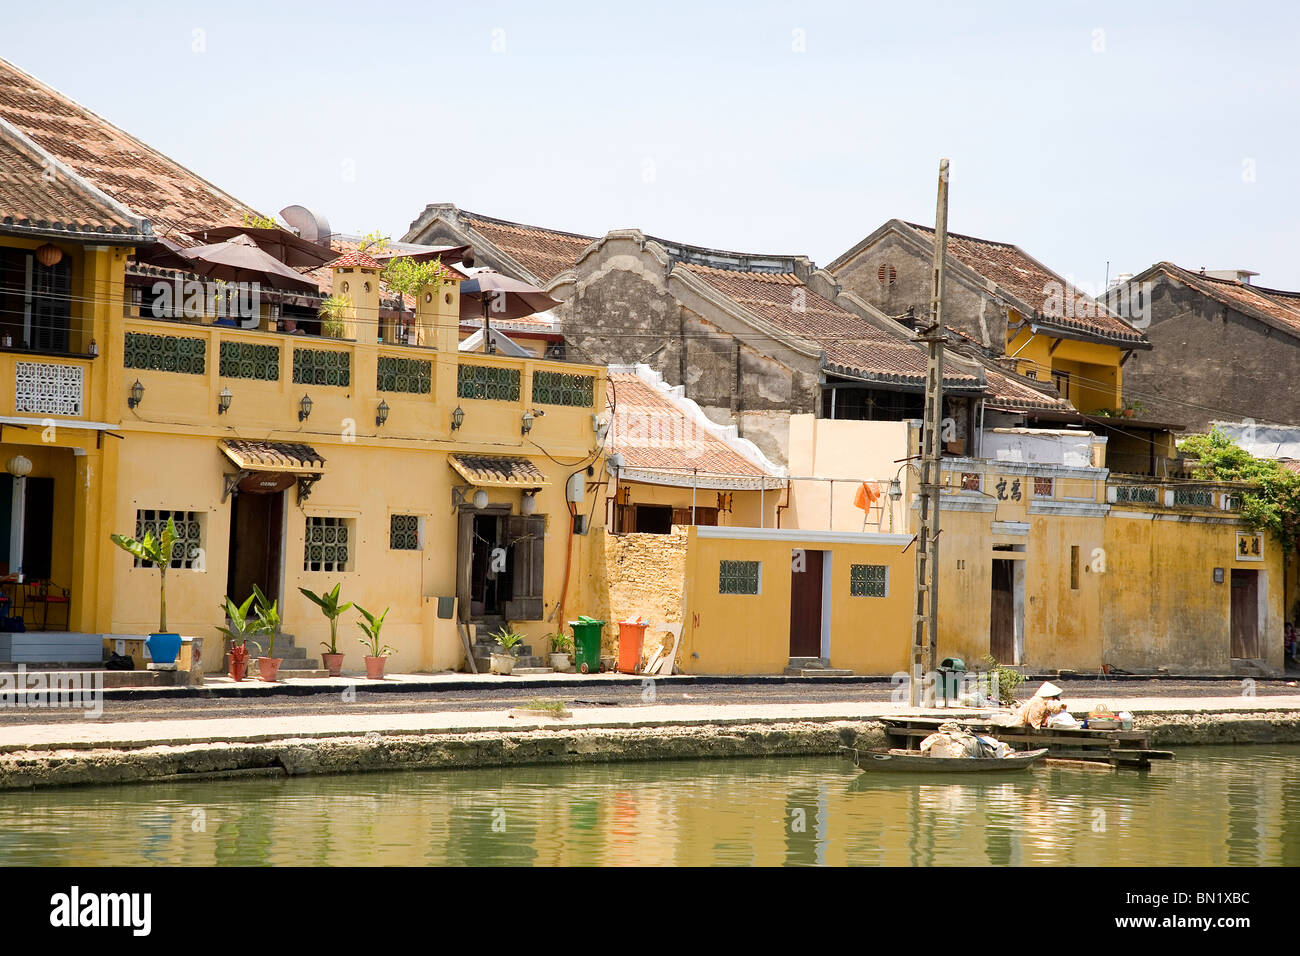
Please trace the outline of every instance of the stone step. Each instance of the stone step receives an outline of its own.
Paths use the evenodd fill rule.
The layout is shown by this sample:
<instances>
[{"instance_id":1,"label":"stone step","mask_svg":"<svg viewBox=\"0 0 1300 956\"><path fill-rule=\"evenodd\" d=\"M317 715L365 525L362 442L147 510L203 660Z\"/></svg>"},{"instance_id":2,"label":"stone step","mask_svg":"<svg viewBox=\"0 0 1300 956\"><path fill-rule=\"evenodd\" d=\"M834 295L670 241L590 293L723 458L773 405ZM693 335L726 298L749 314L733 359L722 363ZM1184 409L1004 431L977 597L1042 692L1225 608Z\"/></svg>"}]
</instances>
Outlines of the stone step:
<instances>
[{"instance_id":1,"label":"stone step","mask_svg":"<svg viewBox=\"0 0 1300 956\"><path fill-rule=\"evenodd\" d=\"M522 667L516 666L513 671L513 675L526 676L554 673L553 669L549 667L534 666L526 667Z\"/></svg>"},{"instance_id":2,"label":"stone step","mask_svg":"<svg viewBox=\"0 0 1300 956\"><path fill-rule=\"evenodd\" d=\"M517 657L512 673L519 673L524 669L542 668L549 673L552 669L545 667L545 663L539 656ZM475 660L479 673L489 673L491 662L489 657L475 655Z\"/></svg>"},{"instance_id":3,"label":"stone step","mask_svg":"<svg viewBox=\"0 0 1300 956\"><path fill-rule=\"evenodd\" d=\"M844 669L813 667L815 668L804 668L800 669L788 668L784 671L785 676L812 677L841 676L853 676L853 670Z\"/></svg>"}]
</instances>

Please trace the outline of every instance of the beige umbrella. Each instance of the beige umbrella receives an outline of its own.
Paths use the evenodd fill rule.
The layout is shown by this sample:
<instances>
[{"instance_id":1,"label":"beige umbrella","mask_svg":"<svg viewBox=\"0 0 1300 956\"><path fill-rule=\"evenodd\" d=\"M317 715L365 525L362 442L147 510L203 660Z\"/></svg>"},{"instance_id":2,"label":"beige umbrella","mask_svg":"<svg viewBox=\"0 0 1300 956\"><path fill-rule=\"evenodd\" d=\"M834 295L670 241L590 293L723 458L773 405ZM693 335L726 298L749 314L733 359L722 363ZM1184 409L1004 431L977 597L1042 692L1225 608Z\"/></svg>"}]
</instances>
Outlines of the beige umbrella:
<instances>
[{"instance_id":1,"label":"beige umbrella","mask_svg":"<svg viewBox=\"0 0 1300 956\"><path fill-rule=\"evenodd\" d=\"M322 245L308 241L289 231L279 228L235 226L219 226L195 231L194 236L209 242L223 242L241 235L246 236L264 251L286 265L298 268L316 268L337 257L338 252Z\"/></svg>"},{"instance_id":2,"label":"beige umbrella","mask_svg":"<svg viewBox=\"0 0 1300 956\"><path fill-rule=\"evenodd\" d=\"M178 254L187 262L186 269L196 274L226 281L241 282L257 282L274 289L318 291L319 286L316 281L295 271L262 249L248 236L241 234L222 242L178 250Z\"/></svg>"},{"instance_id":3,"label":"beige umbrella","mask_svg":"<svg viewBox=\"0 0 1300 956\"><path fill-rule=\"evenodd\" d=\"M535 286L485 268L476 272L460 285L462 318L481 316L483 321L483 352L490 352L493 341L490 324L491 318L508 321L551 309L560 303Z\"/></svg>"}]
</instances>

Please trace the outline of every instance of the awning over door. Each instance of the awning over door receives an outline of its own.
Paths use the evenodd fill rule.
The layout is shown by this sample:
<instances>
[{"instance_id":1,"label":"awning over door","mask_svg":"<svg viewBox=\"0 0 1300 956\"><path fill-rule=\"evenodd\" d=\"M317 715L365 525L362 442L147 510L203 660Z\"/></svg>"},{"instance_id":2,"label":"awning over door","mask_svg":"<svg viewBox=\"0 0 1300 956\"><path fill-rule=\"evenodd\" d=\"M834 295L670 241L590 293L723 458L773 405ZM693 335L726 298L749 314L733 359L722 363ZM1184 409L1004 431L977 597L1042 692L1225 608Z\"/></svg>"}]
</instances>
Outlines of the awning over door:
<instances>
[{"instance_id":1,"label":"awning over door","mask_svg":"<svg viewBox=\"0 0 1300 956\"><path fill-rule=\"evenodd\" d=\"M276 493L298 484L300 502L309 496L312 484L324 474L325 459L309 444L227 439L219 442L219 448L237 469L236 475L226 475L226 486L223 500L235 491L246 493Z\"/></svg>"},{"instance_id":2,"label":"awning over door","mask_svg":"<svg viewBox=\"0 0 1300 956\"><path fill-rule=\"evenodd\" d=\"M469 483L481 487L499 487L524 489L546 487L550 482L531 460L521 457L481 455L453 455L448 457L451 467Z\"/></svg>"}]
</instances>

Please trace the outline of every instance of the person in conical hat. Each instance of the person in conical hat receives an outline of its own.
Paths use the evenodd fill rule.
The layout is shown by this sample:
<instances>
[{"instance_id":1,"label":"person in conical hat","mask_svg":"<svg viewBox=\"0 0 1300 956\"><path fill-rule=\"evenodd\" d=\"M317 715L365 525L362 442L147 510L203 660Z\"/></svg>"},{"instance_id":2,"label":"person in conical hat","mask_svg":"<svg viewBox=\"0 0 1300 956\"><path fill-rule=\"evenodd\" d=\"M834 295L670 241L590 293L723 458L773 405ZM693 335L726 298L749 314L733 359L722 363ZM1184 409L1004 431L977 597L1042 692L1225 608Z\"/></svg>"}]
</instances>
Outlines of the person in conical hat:
<instances>
[{"instance_id":1,"label":"person in conical hat","mask_svg":"<svg viewBox=\"0 0 1300 956\"><path fill-rule=\"evenodd\" d=\"M1066 710L1066 705L1059 699L1063 690L1050 682L1045 682L1030 700L1021 705L1016 712L1017 724L1034 728L1045 727L1049 718L1054 714Z\"/></svg>"},{"instance_id":2,"label":"person in conical hat","mask_svg":"<svg viewBox=\"0 0 1300 956\"><path fill-rule=\"evenodd\" d=\"M1051 682L1043 683L1034 696L1041 698L1059 698L1063 692L1061 689Z\"/></svg>"}]
</instances>

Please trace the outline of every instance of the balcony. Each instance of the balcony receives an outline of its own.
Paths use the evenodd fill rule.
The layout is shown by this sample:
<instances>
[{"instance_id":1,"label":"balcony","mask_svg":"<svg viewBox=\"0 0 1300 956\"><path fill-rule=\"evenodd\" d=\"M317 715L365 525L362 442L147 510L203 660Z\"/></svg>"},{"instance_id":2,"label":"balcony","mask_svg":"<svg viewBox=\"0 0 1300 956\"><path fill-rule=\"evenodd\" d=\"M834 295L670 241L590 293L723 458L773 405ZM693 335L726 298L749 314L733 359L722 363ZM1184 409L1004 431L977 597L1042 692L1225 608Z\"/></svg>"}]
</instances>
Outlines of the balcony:
<instances>
[{"instance_id":1,"label":"balcony","mask_svg":"<svg viewBox=\"0 0 1300 956\"><path fill-rule=\"evenodd\" d=\"M61 353L44 353L28 350L5 350L0 353L0 380L9 383L0 396L0 418L20 423L62 419L83 420L89 418L95 359Z\"/></svg>"},{"instance_id":2,"label":"balcony","mask_svg":"<svg viewBox=\"0 0 1300 956\"><path fill-rule=\"evenodd\" d=\"M1240 511L1242 492L1252 486L1238 482L1219 482L1195 480L1158 481L1142 476L1112 475L1107 486L1107 501L1115 507L1166 512L1234 513Z\"/></svg>"}]
</instances>

